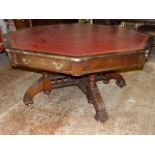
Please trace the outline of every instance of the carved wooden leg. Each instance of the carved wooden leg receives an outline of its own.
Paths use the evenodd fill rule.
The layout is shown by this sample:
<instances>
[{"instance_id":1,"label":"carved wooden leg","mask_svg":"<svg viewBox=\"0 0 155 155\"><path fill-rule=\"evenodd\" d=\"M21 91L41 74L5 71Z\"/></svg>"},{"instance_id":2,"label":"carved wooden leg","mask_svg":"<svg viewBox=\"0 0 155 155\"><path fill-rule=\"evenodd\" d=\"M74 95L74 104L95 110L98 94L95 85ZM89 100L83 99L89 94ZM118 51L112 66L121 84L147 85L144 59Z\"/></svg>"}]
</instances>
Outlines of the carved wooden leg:
<instances>
[{"instance_id":1,"label":"carved wooden leg","mask_svg":"<svg viewBox=\"0 0 155 155\"><path fill-rule=\"evenodd\" d=\"M26 105L34 104L33 103L33 97L38 93L42 91L44 91L45 94L49 94L51 90L52 86L51 84L51 80L48 78L48 74L47 73L43 73L43 76L37 81L39 82L37 82L28 89L24 96L23 101Z\"/></svg>"},{"instance_id":2,"label":"carved wooden leg","mask_svg":"<svg viewBox=\"0 0 155 155\"><path fill-rule=\"evenodd\" d=\"M87 86L87 82L84 78L84 80L81 80L78 86L79 86L79 87L85 94L87 98L88 103L92 104L92 100L90 94L89 96Z\"/></svg>"},{"instance_id":3,"label":"carved wooden leg","mask_svg":"<svg viewBox=\"0 0 155 155\"><path fill-rule=\"evenodd\" d=\"M93 102L90 96L88 94L87 97L88 103L93 104Z\"/></svg>"},{"instance_id":4,"label":"carved wooden leg","mask_svg":"<svg viewBox=\"0 0 155 155\"><path fill-rule=\"evenodd\" d=\"M108 84L111 79L115 79L116 81L116 86L117 84L120 88L124 88L122 87L126 86L126 82L122 75L120 75L120 74L116 72L111 72L113 73L105 73L104 75L103 82L104 84Z\"/></svg>"},{"instance_id":5,"label":"carved wooden leg","mask_svg":"<svg viewBox=\"0 0 155 155\"><path fill-rule=\"evenodd\" d=\"M97 121L104 122L108 119L108 115L106 110L105 107L104 103L99 91L97 86L96 83L96 75L89 75L88 79L89 83L88 81L87 92L87 96L88 94L89 98L91 98L92 104L93 104L96 111L96 115L94 116Z\"/></svg>"},{"instance_id":6,"label":"carved wooden leg","mask_svg":"<svg viewBox=\"0 0 155 155\"><path fill-rule=\"evenodd\" d=\"M43 90L45 94L49 95L51 91L52 87L51 80L49 78L49 74L45 73L43 73L43 80L44 78L43 86Z\"/></svg>"}]
</instances>

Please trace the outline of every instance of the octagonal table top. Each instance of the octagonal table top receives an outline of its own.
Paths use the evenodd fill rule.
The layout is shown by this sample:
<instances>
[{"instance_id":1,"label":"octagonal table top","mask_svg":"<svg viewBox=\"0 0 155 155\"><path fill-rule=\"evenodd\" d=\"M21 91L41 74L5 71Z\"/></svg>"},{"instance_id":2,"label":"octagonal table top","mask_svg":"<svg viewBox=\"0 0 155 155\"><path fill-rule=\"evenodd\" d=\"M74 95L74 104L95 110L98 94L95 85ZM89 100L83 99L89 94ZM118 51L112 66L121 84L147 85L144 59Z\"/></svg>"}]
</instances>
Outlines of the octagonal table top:
<instances>
[{"instance_id":1,"label":"octagonal table top","mask_svg":"<svg viewBox=\"0 0 155 155\"><path fill-rule=\"evenodd\" d=\"M81 24L62 24L58 25L39 26L25 29L10 33L7 34L7 40L10 48L13 49L30 51L38 53L52 54L68 56L79 57L108 54L113 53L127 52L126 51L130 52L138 50L143 50L148 42L149 36L145 34L132 30L121 28L110 26L97 25Z\"/></svg>"}]
</instances>

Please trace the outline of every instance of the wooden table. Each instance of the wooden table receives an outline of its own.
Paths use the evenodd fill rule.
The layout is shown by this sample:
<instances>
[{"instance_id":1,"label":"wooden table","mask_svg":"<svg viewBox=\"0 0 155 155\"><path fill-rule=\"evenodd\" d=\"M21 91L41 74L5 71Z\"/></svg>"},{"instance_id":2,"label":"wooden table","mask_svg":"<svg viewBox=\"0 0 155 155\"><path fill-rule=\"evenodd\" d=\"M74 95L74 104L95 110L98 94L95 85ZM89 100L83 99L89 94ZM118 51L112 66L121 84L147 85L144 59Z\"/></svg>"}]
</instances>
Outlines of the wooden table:
<instances>
[{"instance_id":1,"label":"wooden table","mask_svg":"<svg viewBox=\"0 0 155 155\"><path fill-rule=\"evenodd\" d=\"M76 85L85 93L89 103L93 104L96 111L95 119L103 122L107 120L108 116L105 106L96 83L101 79L104 83L108 83L110 79L115 79L118 86L122 88L126 83L124 79L120 74L116 72L120 69L135 68L141 68L144 66L146 57L151 44L151 40L148 35L131 30L114 27L110 26L73 24L64 25L60 25L40 26L17 31L7 34L3 39L5 44L6 50L10 55L11 65L15 67L21 66L19 67L31 68L39 70L43 73L42 77L33 85L26 92L23 100L26 105L29 105L33 103L33 97L38 93L42 91L46 94L50 93L52 89L63 87Z\"/></svg>"}]
</instances>

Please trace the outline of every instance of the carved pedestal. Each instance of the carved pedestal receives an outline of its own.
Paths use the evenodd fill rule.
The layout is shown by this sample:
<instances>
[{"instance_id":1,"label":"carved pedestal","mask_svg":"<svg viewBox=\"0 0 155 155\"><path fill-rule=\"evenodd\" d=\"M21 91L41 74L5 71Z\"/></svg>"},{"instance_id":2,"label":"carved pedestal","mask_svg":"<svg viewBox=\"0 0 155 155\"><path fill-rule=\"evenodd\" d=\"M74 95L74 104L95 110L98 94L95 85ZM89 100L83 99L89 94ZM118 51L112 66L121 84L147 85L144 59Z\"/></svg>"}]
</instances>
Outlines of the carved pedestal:
<instances>
[{"instance_id":1,"label":"carved pedestal","mask_svg":"<svg viewBox=\"0 0 155 155\"><path fill-rule=\"evenodd\" d=\"M94 107L96 112L95 116L94 116L97 121L104 122L108 119L108 115L106 110L105 105L101 96L98 88L96 83L98 82L96 81L104 81L102 82L107 83L111 80L109 79L114 79L116 80L116 84L121 88L125 86L126 84L125 80L123 78L120 74L114 72L110 73L112 72L108 73L91 74L86 76L77 77L69 76L55 75L51 75L47 73L43 73L42 77L33 85L28 89L24 96L23 102L27 105L33 104L33 97L38 93L42 91L46 94L48 94L50 93L52 89L63 87L76 85L77 86L84 92L87 98L89 103L93 104Z\"/></svg>"}]
</instances>

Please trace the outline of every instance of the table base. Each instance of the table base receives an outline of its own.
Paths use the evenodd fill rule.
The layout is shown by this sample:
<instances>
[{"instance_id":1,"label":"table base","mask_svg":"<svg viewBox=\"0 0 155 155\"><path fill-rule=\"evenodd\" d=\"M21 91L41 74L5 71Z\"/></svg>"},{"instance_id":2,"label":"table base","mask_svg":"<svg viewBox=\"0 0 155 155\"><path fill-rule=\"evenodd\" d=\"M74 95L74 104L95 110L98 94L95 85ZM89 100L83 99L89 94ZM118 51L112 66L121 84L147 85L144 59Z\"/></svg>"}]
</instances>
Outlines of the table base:
<instances>
[{"instance_id":1,"label":"table base","mask_svg":"<svg viewBox=\"0 0 155 155\"><path fill-rule=\"evenodd\" d=\"M69 76L56 75L52 75L46 72L44 72L41 78L33 85L28 89L24 96L23 102L27 105L33 104L33 97L38 93L42 91L46 94L50 94L51 90L57 88L69 86L78 86L85 94L88 100L88 103L93 104L94 107L96 112L96 115L94 116L97 121L104 122L108 119L108 115L106 110L105 105L101 96L98 88L96 82L99 81L103 81L104 84L108 84L111 79L115 79L116 80L116 84L121 88L125 86L126 84L125 80L124 79L119 73L113 72L102 73L92 74L84 76L77 77Z\"/></svg>"}]
</instances>

